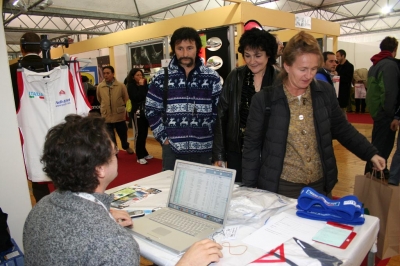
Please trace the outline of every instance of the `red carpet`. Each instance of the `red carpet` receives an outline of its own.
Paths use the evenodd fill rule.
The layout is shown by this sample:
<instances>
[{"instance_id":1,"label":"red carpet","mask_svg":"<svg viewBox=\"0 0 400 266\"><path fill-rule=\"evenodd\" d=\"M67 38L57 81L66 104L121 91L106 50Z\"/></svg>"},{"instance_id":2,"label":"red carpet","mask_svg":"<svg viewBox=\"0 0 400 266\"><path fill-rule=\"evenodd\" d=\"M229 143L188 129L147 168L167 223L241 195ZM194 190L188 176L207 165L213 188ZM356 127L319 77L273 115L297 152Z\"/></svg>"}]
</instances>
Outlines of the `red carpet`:
<instances>
[{"instance_id":1,"label":"red carpet","mask_svg":"<svg viewBox=\"0 0 400 266\"><path fill-rule=\"evenodd\" d=\"M360 114L352 113L347 113L348 121L351 123L368 124L373 124L373 120L370 114L368 113L358 113Z\"/></svg>"},{"instance_id":2,"label":"red carpet","mask_svg":"<svg viewBox=\"0 0 400 266\"><path fill-rule=\"evenodd\" d=\"M144 165L137 163L137 159L136 154L131 155L122 150L120 150L118 154L118 175L110 184L107 188L108 189L130 182L137 180L141 178L161 172L162 168L162 160L154 158L150 160L148 160L148 164Z\"/></svg>"}]
</instances>

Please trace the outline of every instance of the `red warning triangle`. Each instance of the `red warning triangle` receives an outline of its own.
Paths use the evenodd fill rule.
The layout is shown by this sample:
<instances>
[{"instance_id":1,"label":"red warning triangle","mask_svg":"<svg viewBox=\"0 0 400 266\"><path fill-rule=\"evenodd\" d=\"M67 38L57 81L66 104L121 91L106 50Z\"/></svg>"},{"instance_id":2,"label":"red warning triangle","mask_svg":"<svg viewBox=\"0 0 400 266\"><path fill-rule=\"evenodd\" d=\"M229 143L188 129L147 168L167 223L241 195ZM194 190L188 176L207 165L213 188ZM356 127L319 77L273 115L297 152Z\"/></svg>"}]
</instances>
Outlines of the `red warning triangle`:
<instances>
[{"instance_id":1,"label":"red warning triangle","mask_svg":"<svg viewBox=\"0 0 400 266\"><path fill-rule=\"evenodd\" d=\"M285 262L284 245L285 244L282 244L276 248L272 250L268 253L267 254L262 256L251 263L276 263Z\"/></svg>"}]
</instances>

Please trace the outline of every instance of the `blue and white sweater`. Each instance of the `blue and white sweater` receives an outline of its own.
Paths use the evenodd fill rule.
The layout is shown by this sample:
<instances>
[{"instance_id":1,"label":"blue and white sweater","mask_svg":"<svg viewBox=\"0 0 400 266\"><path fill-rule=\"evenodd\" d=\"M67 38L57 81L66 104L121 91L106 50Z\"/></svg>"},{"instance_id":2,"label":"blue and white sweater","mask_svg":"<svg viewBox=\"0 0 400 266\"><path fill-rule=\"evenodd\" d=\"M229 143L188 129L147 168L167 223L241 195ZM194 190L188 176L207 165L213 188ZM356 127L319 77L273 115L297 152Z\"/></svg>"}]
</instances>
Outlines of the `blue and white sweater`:
<instances>
[{"instance_id":1,"label":"blue and white sweater","mask_svg":"<svg viewBox=\"0 0 400 266\"><path fill-rule=\"evenodd\" d=\"M187 79L184 70L180 65L175 55L168 67L168 93L166 117L166 124L163 123L163 97L164 75L164 68L157 72L149 86L149 89L146 100L146 115L155 138L161 143L168 139L172 149L175 153L182 154L200 153L211 152L213 140L213 130L217 114L217 105L222 86L218 73L210 68L206 68L198 56L196 59L195 68L190 72Z\"/></svg>"}]
</instances>

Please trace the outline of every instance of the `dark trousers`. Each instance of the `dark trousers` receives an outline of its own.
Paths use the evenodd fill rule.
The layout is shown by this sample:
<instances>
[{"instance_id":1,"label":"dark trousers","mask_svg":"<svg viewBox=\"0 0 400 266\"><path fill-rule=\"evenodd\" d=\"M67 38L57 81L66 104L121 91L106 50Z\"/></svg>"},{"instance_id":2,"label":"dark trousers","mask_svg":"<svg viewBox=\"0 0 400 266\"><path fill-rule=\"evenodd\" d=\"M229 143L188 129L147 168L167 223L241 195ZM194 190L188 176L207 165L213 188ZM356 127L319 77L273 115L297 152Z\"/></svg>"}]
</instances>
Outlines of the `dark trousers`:
<instances>
[{"instance_id":1,"label":"dark trousers","mask_svg":"<svg viewBox=\"0 0 400 266\"><path fill-rule=\"evenodd\" d=\"M137 131L136 147L136 151L137 159L141 159L148 155L149 155L146 149L146 142L148 134L148 129L149 125L148 121L144 115L144 114L139 117L136 119L137 127Z\"/></svg>"},{"instance_id":2,"label":"dark trousers","mask_svg":"<svg viewBox=\"0 0 400 266\"><path fill-rule=\"evenodd\" d=\"M280 179L279 183L278 194L279 194L292 198L298 198L300 194L302 189L305 187L310 187L314 189L317 192L326 196L330 198L332 198L332 196L331 192L327 193L324 190L324 183L323 178L320 179L310 184L296 183L291 182L281 179Z\"/></svg>"},{"instance_id":3,"label":"dark trousers","mask_svg":"<svg viewBox=\"0 0 400 266\"><path fill-rule=\"evenodd\" d=\"M107 123L107 128L110 134L110 136L115 145L117 145L114 129L116 130L121 142L121 145L123 149L127 149L129 148L129 144L127 141L127 131L128 129L125 121L119 121L121 122L111 123Z\"/></svg>"},{"instance_id":4,"label":"dark trousers","mask_svg":"<svg viewBox=\"0 0 400 266\"><path fill-rule=\"evenodd\" d=\"M242 153L232 152L233 151L228 151L227 156L227 167L231 169L235 169L236 171L235 183L236 182L242 182Z\"/></svg>"},{"instance_id":5,"label":"dark trousers","mask_svg":"<svg viewBox=\"0 0 400 266\"><path fill-rule=\"evenodd\" d=\"M363 113L365 112L366 104L365 99L355 99L355 101L356 113L360 112L360 105L361 107L361 112Z\"/></svg>"},{"instance_id":6,"label":"dark trousers","mask_svg":"<svg viewBox=\"0 0 400 266\"><path fill-rule=\"evenodd\" d=\"M32 193L36 201L36 203L45 196L51 193L47 182L32 182Z\"/></svg>"},{"instance_id":7,"label":"dark trousers","mask_svg":"<svg viewBox=\"0 0 400 266\"><path fill-rule=\"evenodd\" d=\"M390 125L393 119L388 117L384 117L383 119L375 120L374 121L372 133L372 144L379 150L379 155L383 157L386 161L387 166L387 161L393 148L395 139L395 133L397 132L391 130ZM365 169L365 173L372 171L372 162L367 162ZM387 168L385 170L387 173Z\"/></svg>"},{"instance_id":8,"label":"dark trousers","mask_svg":"<svg viewBox=\"0 0 400 266\"><path fill-rule=\"evenodd\" d=\"M194 162L204 164L210 165L211 163L212 152L201 153L185 154L177 154L171 149L170 145L162 145L162 156L163 160L162 165L162 171L169 170L174 170L175 162L178 159L186 161Z\"/></svg>"}]
</instances>

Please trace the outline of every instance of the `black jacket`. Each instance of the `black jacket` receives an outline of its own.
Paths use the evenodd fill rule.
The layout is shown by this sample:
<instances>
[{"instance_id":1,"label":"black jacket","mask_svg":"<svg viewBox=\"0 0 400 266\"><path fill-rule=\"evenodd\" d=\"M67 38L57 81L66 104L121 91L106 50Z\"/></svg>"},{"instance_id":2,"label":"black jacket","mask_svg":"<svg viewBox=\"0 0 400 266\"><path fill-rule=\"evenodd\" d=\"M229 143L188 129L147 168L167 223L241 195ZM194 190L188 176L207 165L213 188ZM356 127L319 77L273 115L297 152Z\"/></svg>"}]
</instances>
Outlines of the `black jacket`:
<instances>
[{"instance_id":1,"label":"black jacket","mask_svg":"<svg viewBox=\"0 0 400 266\"><path fill-rule=\"evenodd\" d=\"M250 112L248 117L242 158L242 179L245 186L254 187L274 192L278 192L280 177L282 171L286 148L290 118L290 112L287 99L282 85L273 86L273 95L271 101L271 111L265 140L263 135L265 108L264 93L259 93L254 96L250 108ZM324 189L328 194L332 190L338 180L337 176L338 174L332 141L333 139L337 139L341 144L361 159L368 161L378 152L376 148L346 120L338 104L335 92L328 83L320 81L312 81L311 86L312 103L314 115L314 124L316 133L318 149L320 154L323 169Z\"/></svg>"},{"instance_id":2,"label":"black jacket","mask_svg":"<svg viewBox=\"0 0 400 266\"><path fill-rule=\"evenodd\" d=\"M337 73L340 77L339 90L338 100L341 108L345 108L348 106L350 97L350 93L352 85L352 81L354 72L354 67L347 59L346 62L342 65L339 64L336 68Z\"/></svg>"},{"instance_id":3,"label":"black jacket","mask_svg":"<svg viewBox=\"0 0 400 266\"><path fill-rule=\"evenodd\" d=\"M134 114L141 106L141 111L144 111L144 105L146 100L146 96L148 91L148 87L147 84L140 86L133 82L134 83L129 83L127 84L127 88L128 94L132 104L132 108L131 113Z\"/></svg>"},{"instance_id":4,"label":"black jacket","mask_svg":"<svg viewBox=\"0 0 400 266\"><path fill-rule=\"evenodd\" d=\"M40 56L36 55L28 55L24 57L23 57L21 61L22 67L30 69L30 70L34 71L34 69L39 69L38 73L39 72L44 72L43 65L39 64L42 63L42 59ZM10 72L13 89L15 105L17 111L18 110L19 104L19 97L17 79L17 75L18 63L13 63L15 64L10 65Z\"/></svg>"},{"instance_id":5,"label":"black jacket","mask_svg":"<svg viewBox=\"0 0 400 266\"><path fill-rule=\"evenodd\" d=\"M242 149L239 137L239 126L240 118L239 109L241 102L241 97L243 82L245 78L245 74L249 71L247 66L241 66L231 71L225 81L219 98L218 107L218 111L214 133L212 156L213 161L226 161L226 154L228 151L241 152ZM278 73L276 69L271 66L267 66L273 68L273 75L272 80L275 80ZM262 89L273 84L266 84L265 79L264 78L262 84Z\"/></svg>"}]
</instances>

